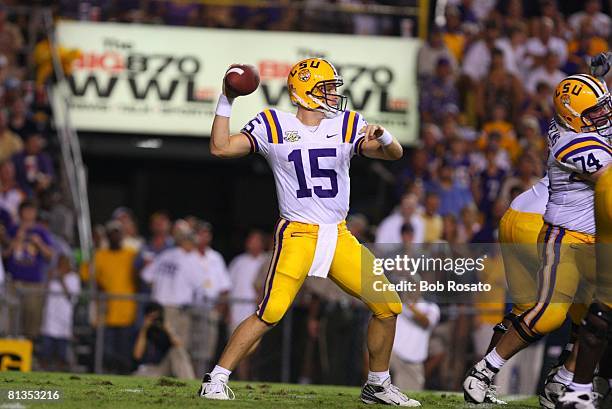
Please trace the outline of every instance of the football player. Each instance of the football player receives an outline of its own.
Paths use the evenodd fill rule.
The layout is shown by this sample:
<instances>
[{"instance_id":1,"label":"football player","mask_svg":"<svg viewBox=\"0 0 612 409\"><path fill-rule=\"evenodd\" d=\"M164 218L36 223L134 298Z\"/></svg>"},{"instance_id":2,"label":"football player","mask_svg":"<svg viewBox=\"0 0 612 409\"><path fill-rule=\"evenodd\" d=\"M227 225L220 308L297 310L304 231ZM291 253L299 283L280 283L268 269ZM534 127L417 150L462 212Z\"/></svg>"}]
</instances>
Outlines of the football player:
<instances>
[{"instance_id":1,"label":"football player","mask_svg":"<svg viewBox=\"0 0 612 409\"><path fill-rule=\"evenodd\" d=\"M536 184L515 198L502 218L499 227L499 238L510 296L513 301L512 310L504 317L503 321L496 325L487 352L488 354L495 347L501 338L518 319L521 314L533 307L537 292L537 280L536 275L540 264L537 248L538 237L544 223L543 217L549 197L549 181L547 175ZM575 332L587 308L582 304L572 304L569 311L573 324L572 337L566 346L556 365L551 369L546 379L544 392L540 397L540 402L543 407L550 409L554 408L558 396L563 393L565 389L572 379L576 355L572 353L576 337ZM496 397L495 390L491 384L486 393L484 403L506 404Z\"/></svg>"},{"instance_id":2,"label":"football player","mask_svg":"<svg viewBox=\"0 0 612 409\"><path fill-rule=\"evenodd\" d=\"M564 395L558 401L557 408L566 409L588 409L600 407L612 408L612 395L609 390L612 385L612 279L612 249L610 245L612 241L612 169L608 169L597 181L595 189L595 215L597 247L596 252L597 261L595 298L589 309L580 329L579 342L586 347L579 348L574 378ZM607 101L597 107L597 119L593 124L598 127L605 129L604 133L608 138L612 138L612 104L609 95ZM608 53L596 56L591 63L592 74L602 77L610 70L612 54ZM593 391L593 375L599 361L599 391Z\"/></svg>"},{"instance_id":3,"label":"football player","mask_svg":"<svg viewBox=\"0 0 612 409\"><path fill-rule=\"evenodd\" d=\"M231 135L229 131L232 97L226 90L220 97L212 128L210 147L212 155L223 158L234 158L257 152L266 158L274 174L280 213L274 232L275 244L261 302L256 312L236 328L214 369L205 375L199 393L203 398L224 399L234 398L227 384L229 376L240 360L249 353L264 334L281 320L308 275L327 276L345 291L363 301L372 312L367 339L370 371L360 399L367 404L377 403L402 406L420 406L419 402L409 398L390 382L389 365L397 315L401 313L402 305L396 291L377 293L372 290L374 281L388 282L384 275L378 276L373 273L374 256L355 239L346 227L345 219L349 206L349 166L351 158L357 155L375 159L396 160L402 157L402 147L390 133L378 125L368 124L359 113L345 110L346 98L337 91L343 82L333 65L324 59L310 58L297 63L288 74L288 89L292 103L298 107L295 114L267 108L246 124L240 133Z\"/></svg>"},{"instance_id":4,"label":"football player","mask_svg":"<svg viewBox=\"0 0 612 409\"><path fill-rule=\"evenodd\" d=\"M538 272L538 285L535 304L520 315L491 351L469 371L463 385L465 400L476 403L484 402L492 379L506 361L531 343L561 326L572 303L582 277L593 280L595 251L594 184L612 161L612 149L609 144L608 135L611 130L610 96L603 82L592 76L584 74L576 74L561 80L554 93L555 116L549 128L548 137L550 152L548 161L549 197L544 216L544 223L538 241L541 251L541 260Z\"/></svg>"}]
</instances>

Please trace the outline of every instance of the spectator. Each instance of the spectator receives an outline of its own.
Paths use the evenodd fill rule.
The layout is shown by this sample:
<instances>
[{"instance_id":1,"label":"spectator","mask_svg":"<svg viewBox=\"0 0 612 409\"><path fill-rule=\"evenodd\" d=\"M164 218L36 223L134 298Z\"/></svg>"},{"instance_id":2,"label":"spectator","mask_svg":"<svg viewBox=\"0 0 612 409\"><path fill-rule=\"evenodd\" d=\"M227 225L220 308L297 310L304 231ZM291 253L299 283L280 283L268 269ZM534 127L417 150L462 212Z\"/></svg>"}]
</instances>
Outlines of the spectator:
<instances>
[{"instance_id":1,"label":"spectator","mask_svg":"<svg viewBox=\"0 0 612 409\"><path fill-rule=\"evenodd\" d=\"M457 106L459 102L458 93L454 83L453 72L449 60L441 57L437 62L433 76L428 79L424 79L421 83L421 96L419 106L423 121L436 123L441 121L445 108L450 105Z\"/></svg>"},{"instance_id":2,"label":"spectator","mask_svg":"<svg viewBox=\"0 0 612 409\"><path fill-rule=\"evenodd\" d=\"M474 185L473 190L476 203L479 210L484 214L486 219L490 217L493 205L500 193L501 187L506 176L505 170L499 167L496 152L492 150L488 150L486 153L486 157L487 165L478 178L474 180Z\"/></svg>"},{"instance_id":3,"label":"spectator","mask_svg":"<svg viewBox=\"0 0 612 409\"><path fill-rule=\"evenodd\" d=\"M18 211L20 204L26 199L26 194L19 187L15 178L15 167L12 161L5 161L0 166L0 207L6 210L11 215L13 224L19 222L19 211Z\"/></svg>"},{"instance_id":4,"label":"spectator","mask_svg":"<svg viewBox=\"0 0 612 409\"><path fill-rule=\"evenodd\" d=\"M181 342L173 333L164 316L164 308L159 304L153 302L145 306L145 314L142 325L138 332L132 355L139 368L133 375L151 377L172 376L184 379L194 379L195 375L187 352Z\"/></svg>"},{"instance_id":5,"label":"spectator","mask_svg":"<svg viewBox=\"0 0 612 409\"><path fill-rule=\"evenodd\" d=\"M525 57L527 50L526 46L527 38L527 29L524 23L517 23L509 28L508 37L502 38L496 46L503 51L505 55L510 55L517 65L518 71L516 74L519 78L524 78L528 73L528 67L525 61Z\"/></svg>"},{"instance_id":6,"label":"spectator","mask_svg":"<svg viewBox=\"0 0 612 409\"><path fill-rule=\"evenodd\" d=\"M440 199L440 204L439 215L444 216L451 213L457 216L463 207L470 205L473 201L472 195L468 188L462 186L454 180L454 169L447 163L443 163L439 171L439 175L438 180L431 183L426 187L426 191L436 193Z\"/></svg>"},{"instance_id":7,"label":"spectator","mask_svg":"<svg viewBox=\"0 0 612 409\"><path fill-rule=\"evenodd\" d=\"M461 28L461 22L459 10L456 6L448 5L445 11L446 24L444 28L443 40L446 47L452 54L456 61L460 62L462 60L466 44L466 37Z\"/></svg>"},{"instance_id":8,"label":"spectator","mask_svg":"<svg viewBox=\"0 0 612 409\"><path fill-rule=\"evenodd\" d=\"M507 104L504 114L504 118L498 119L493 117L493 120L513 121L518 114L524 97L524 93L522 85L516 75L507 71L503 63L504 55L502 51L498 49L493 49L490 70L483 82L479 83L476 90L477 94L477 113L481 121L491 121L489 116L492 107L499 106L503 104ZM496 110L493 110L494 115Z\"/></svg>"},{"instance_id":9,"label":"spectator","mask_svg":"<svg viewBox=\"0 0 612 409\"><path fill-rule=\"evenodd\" d=\"M566 63L563 68L563 71L568 74L575 74L589 72L587 63L591 57L608 50L608 46L607 42L604 38L597 36L595 27L593 25L591 19L584 19L579 32L575 38L569 43L568 48L569 55Z\"/></svg>"},{"instance_id":10,"label":"spectator","mask_svg":"<svg viewBox=\"0 0 612 409\"><path fill-rule=\"evenodd\" d=\"M6 260L6 268L12 279L14 290L21 293L20 298L22 303L21 320L21 327L25 335L31 339L37 338L41 325L43 302L42 292L44 289L45 273L47 266L53 255L48 231L37 223L38 208L32 201L23 201L19 207L19 224L8 233L12 240L8 248L4 249L3 255Z\"/></svg>"},{"instance_id":11,"label":"spectator","mask_svg":"<svg viewBox=\"0 0 612 409\"><path fill-rule=\"evenodd\" d=\"M428 357L429 341L432 332L440 319L440 309L435 303L427 301L422 297L418 287L421 280L418 275L414 275L410 281L418 286L416 291L402 292L402 302L404 307L397 319L395 339L393 346L390 367L395 384L401 389L413 391L423 390L425 383L425 372L424 363Z\"/></svg>"},{"instance_id":12,"label":"spectator","mask_svg":"<svg viewBox=\"0 0 612 409\"><path fill-rule=\"evenodd\" d=\"M517 188L522 192L530 188L535 185L542 176L535 173L535 164L531 158L525 156L520 159L518 163L516 175L506 178L501 188L500 197L510 202L510 193L512 189Z\"/></svg>"},{"instance_id":13,"label":"spectator","mask_svg":"<svg viewBox=\"0 0 612 409\"><path fill-rule=\"evenodd\" d=\"M136 254L134 250L123 245L123 228L121 223L114 219L106 224L106 232L108 239L108 249L98 249L94 254L93 259L95 271L95 280L101 291L108 299L101 305L102 319L106 327L104 333L104 361L106 369L125 374L132 370L131 351L132 347L137 306L135 301L128 298L136 294L136 287L133 267ZM82 273L84 281L88 279L88 269L83 269Z\"/></svg>"},{"instance_id":14,"label":"spectator","mask_svg":"<svg viewBox=\"0 0 612 409\"><path fill-rule=\"evenodd\" d=\"M232 300L231 311L230 332L233 332L236 327L247 317L253 314L256 309L256 294L254 281L262 266L266 256L264 252L264 237L262 232L257 230L252 230L248 235L245 241L245 252L235 257L230 264L229 269L229 274L232 284L230 295Z\"/></svg>"},{"instance_id":15,"label":"spectator","mask_svg":"<svg viewBox=\"0 0 612 409\"><path fill-rule=\"evenodd\" d=\"M446 162L455 169L455 181L459 184L465 187L469 187L470 183L473 164L467 150L468 148L466 141L457 137L450 140L448 144L449 145L449 149L445 157Z\"/></svg>"},{"instance_id":16,"label":"spectator","mask_svg":"<svg viewBox=\"0 0 612 409\"><path fill-rule=\"evenodd\" d=\"M232 285L229 295L231 299L230 310L230 322L229 329L232 334L237 326L245 319L256 311L257 307L257 294L255 281L267 258L265 251L264 235L261 231L253 230L248 235L245 241L245 252L235 257L229 265L229 274ZM240 379L247 379L250 372L250 360L244 360L239 366L237 371Z\"/></svg>"},{"instance_id":17,"label":"spectator","mask_svg":"<svg viewBox=\"0 0 612 409\"><path fill-rule=\"evenodd\" d=\"M73 337L73 323L74 307L81 290L80 278L77 273L73 271L69 255L63 254L58 257L57 266L50 271L47 283L47 289L48 293L46 298L41 330L42 340L42 350L40 355L42 368L46 370L52 369L66 371L69 364L69 347Z\"/></svg>"},{"instance_id":18,"label":"spectator","mask_svg":"<svg viewBox=\"0 0 612 409\"><path fill-rule=\"evenodd\" d=\"M119 221L122 226L124 238L124 242L123 245L128 248L133 249L137 253L142 247L144 243L144 239L139 234L137 224L131 209L122 206L115 209L112 214L112 219Z\"/></svg>"},{"instance_id":19,"label":"spectator","mask_svg":"<svg viewBox=\"0 0 612 409\"><path fill-rule=\"evenodd\" d=\"M151 236L148 242L143 245L135 261L135 267L137 272L139 272L147 265L152 262L155 257L165 250L173 247L174 242L172 236L170 235L171 223L168 214L162 211L158 211L151 215L149 225Z\"/></svg>"},{"instance_id":20,"label":"spectator","mask_svg":"<svg viewBox=\"0 0 612 409\"><path fill-rule=\"evenodd\" d=\"M489 20L485 25L483 38L472 45L467 51L463 63L463 72L475 83L484 78L489 71L492 59L492 52L499 45L500 37L499 29L495 21ZM502 50L505 69L513 74L518 73L518 69L511 55L507 54Z\"/></svg>"},{"instance_id":21,"label":"spectator","mask_svg":"<svg viewBox=\"0 0 612 409\"><path fill-rule=\"evenodd\" d=\"M590 20L592 26L596 31L597 35L604 38L608 38L610 34L610 29L612 22L610 16L602 12L601 11L601 0L586 0L584 3L584 10L571 15L568 20L570 26L576 34L580 29L586 19Z\"/></svg>"},{"instance_id":22,"label":"spectator","mask_svg":"<svg viewBox=\"0 0 612 409\"><path fill-rule=\"evenodd\" d=\"M31 134L26 137L25 144L25 149L21 152L15 154L12 159L15 166L17 182L24 191L30 195L34 194L37 198L51 187L54 179L54 172L51 158L48 153L43 152L43 148L44 140L40 134Z\"/></svg>"},{"instance_id":23,"label":"spectator","mask_svg":"<svg viewBox=\"0 0 612 409\"><path fill-rule=\"evenodd\" d=\"M172 332L184 347L189 349L191 339L192 320L188 309L195 303L197 293L204 285L205 275L195 247L196 237L192 229L186 226L176 228L174 237L175 241L175 246L163 251L149 264L145 266L141 273L142 280L151 285L151 298L164 307L164 316Z\"/></svg>"},{"instance_id":24,"label":"spectator","mask_svg":"<svg viewBox=\"0 0 612 409\"><path fill-rule=\"evenodd\" d=\"M513 123L508 116L508 111L505 105L498 103L490 106L493 107L491 118L482 125L483 132L477 142L478 147L482 150L486 149L492 139L491 135L495 134L499 135L499 144L502 149L504 149L512 160L516 158L519 152L519 146L517 141Z\"/></svg>"},{"instance_id":25,"label":"spectator","mask_svg":"<svg viewBox=\"0 0 612 409\"><path fill-rule=\"evenodd\" d=\"M541 81L536 84L536 90L535 94L530 95L526 105L527 105L524 112L535 117L539 124L541 133L545 133L547 132L550 120L553 116L553 112L552 95L554 87L551 87L547 82Z\"/></svg>"},{"instance_id":26,"label":"spectator","mask_svg":"<svg viewBox=\"0 0 612 409\"><path fill-rule=\"evenodd\" d=\"M424 79L434 76L438 62L442 59L445 59L448 63L451 72L455 71L456 65L455 59L451 52L447 49L445 44L443 41L442 32L437 28L433 28L428 40L421 48L418 55L418 74L419 78Z\"/></svg>"},{"instance_id":27,"label":"spectator","mask_svg":"<svg viewBox=\"0 0 612 409\"><path fill-rule=\"evenodd\" d=\"M551 89L555 89L559 82L567 76L559 69L559 57L553 52L549 52L545 57L545 61L543 66L537 68L532 71L526 85L527 90L531 93L537 92L536 86L540 83L546 83Z\"/></svg>"},{"instance_id":28,"label":"spectator","mask_svg":"<svg viewBox=\"0 0 612 409\"><path fill-rule=\"evenodd\" d=\"M428 192L425 197L424 210L421 215L425 233L423 243L434 243L439 241L442 237L443 226L442 217L437 213L440 206L440 198L436 193Z\"/></svg>"},{"instance_id":29,"label":"spectator","mask_svg":"<svg viewBox=\"0 0 612 409\"><path fill-rule=\"evenodd\" d=\"M425 233L423 223L416 212L418 204L418 198L413 194L405 194L401 199L399 208L395 209L391 214L381 221L377 229L375 243L401 243L401 226L406 223L410 223L414 231L414 243L423 243Z\"/></svg>"},{"instance_id":30,"label":"spectator","mask_svg":"<svg viewBox=\"0 0 612 409\"><path fill-rule=\"evenodd\" d=\"M0 163L1 163L12 157L15 154L23 150L23 143L21 139L14 133L7 128L7 114L5 110L0 110Z\"/></svg>"},{"instance_id":31,"label":"spectator","mask_svg":"<svg viewBox=\"0 0 612 409\"><path fill-rule=\"evenodd\" d=\"M558 57L557 65L563 65L567 59L567 43L562 39L553 35L555 31L553 20L547 17L543 17L538 20L539 24L536 36L529 38L526 44L527 52L527 57L528 63L532 70L540 66L546 65L547 55L554 54Z\"/></svg>"},{"instance_id":32,"label":"spectator","mask_svg":"<svg viewBox=\"0 0 612 409\"><path fill-rule=\"evenodd\" d=\"M207 367L214 358L219 337L221 331L221 327L229 323L229 307L227 301L232 284L223 256L217 251L211 247L213 236L213 229L210 223L199 220L196 226L197 250L199 254L200 263L204 272L204 284L197 296L199 301L203 300L208 308L208 313L206 325L206 340L201 346L205 348L203 355L203 365Z\"/></svg>"},{"instance_id":33,"label":"spectator","mask_svg":"<svg viewBox=\"0 0 612 409\"><path fill-rule=\"evenodd\" d=\"M29 134L36 133L38 129L29 112L28 112L26 104L23 98L17 98L14 102L11 108L9 124L9 129L23 139Z\"/></svg>"},{"instance_id":34,"label":"spectator","mask_svg":"<svg viewBox=\"0 0 612 409\"><path fill-rule=\"evenodd\" d=\"M0 5L0 53L6 56L10 65L17 67L18 58L24 43L23 38L18 28L7 20L7 11L5 5Z\"/></svg>"},{"instance_id":35,"label":"spectator","mask_svg":"<svg viewBox=\"0 0 612 409\"><path fill-rule=\"evenodd\" d=\"M546 139L542 136L539 123L537 118L531 115L524 115L521 121L519 129L519 137L520 155L524 154L529 151L534 152L536 158L537 158L541 161L546 157L545 153L547 148Z\"/></svg>"}]
</instances>

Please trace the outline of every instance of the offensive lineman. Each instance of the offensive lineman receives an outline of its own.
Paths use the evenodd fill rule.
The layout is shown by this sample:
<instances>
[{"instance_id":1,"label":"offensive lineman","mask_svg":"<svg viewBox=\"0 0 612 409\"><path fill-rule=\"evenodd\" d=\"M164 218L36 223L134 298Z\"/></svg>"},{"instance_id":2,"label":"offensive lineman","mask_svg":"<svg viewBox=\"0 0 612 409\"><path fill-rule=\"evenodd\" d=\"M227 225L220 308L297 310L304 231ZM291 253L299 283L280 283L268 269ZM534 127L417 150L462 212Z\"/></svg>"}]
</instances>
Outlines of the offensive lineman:
<instances>
[{"instance_id":1,"label":"offensive lineman","mask_svg":"<svg viewBox=\"0 0 612 409\"><path fill-rule=\"evenodd\" d=\"M554 97L555 117L551 123L548 135L550 154L548 161L548 175L550 183L550 195L544 216L545 222L538 241L541 245L542 256L538 277L538 292L535 305L520 315L510 330L503 335L494 349L470 370L463 384L465 400L476 403L482 403L493 378L506 361L528 345L562 325L577 290L581 277L593 278L595 249L595 222L594 218L593 185L612 161L612 151L606 134L610 129L612 114L609 109L611 99L605 85L592 75L576 74L563 79L556 88Z\"/></svg>"},{"instance_id":2,"label":"offensive lineman","mask_svg":"<svg viewBox=\"0 0 612 409\"><path fill-rule=\"evenodd\" d=\"M396 160L402 157L402 147L389 132L378 125L368 124L358 112L345 111L346 97L335 92L344 83L331 63L323 59L311 58L299 62L292 68L288 77L288 88L292 103L297 106L297 114L265 109L246 125L239 134L230 135L229 128L232 95L221 94L212 128L210 144L211 154L223 158L234 158L256 152L265 157L273 170L279 203L280 217L276 225L273 258L268 271L263 298L256 312L241 323L233 333L215 368L204 376L199 395L204 398L225 400L233 398L233 393L227 385L229 376L239 362L254 348L261 337L280 320L292 303L307 275L329 277L346 292L362 300L373 313L368 329L369 375L361 394L361 401L370 404L378 403L402 406L420 406L419 402L409 398L390 382L389 361L395 333L396 316L401 313L402 305L396 292L374 293L370 290L374 281L388 282L384 276L375 276L372 269L373 255L358 242L347 229L345 221L349 205L349 166L351 157L358 155L376 159Z\"/></svg>"}]
</instances>

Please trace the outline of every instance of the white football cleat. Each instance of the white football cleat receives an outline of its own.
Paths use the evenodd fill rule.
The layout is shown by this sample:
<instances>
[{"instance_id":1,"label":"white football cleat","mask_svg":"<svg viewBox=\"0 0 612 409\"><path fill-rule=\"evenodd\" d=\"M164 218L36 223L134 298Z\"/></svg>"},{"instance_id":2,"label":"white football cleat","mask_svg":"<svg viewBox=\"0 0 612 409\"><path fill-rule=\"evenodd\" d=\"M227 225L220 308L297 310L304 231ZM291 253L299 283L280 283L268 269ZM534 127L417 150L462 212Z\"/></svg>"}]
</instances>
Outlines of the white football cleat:
<instances>
[{"instance_id":1,"label":"white football cleat","mask_svg":"<svg viewBox=\"0 0 612 409\"><path fill-rule=\"evenodd\" d=\"M607 379L597 375L595 375L593 381L593 390L599 394L601 398L599 404L600 409L612 409L612 389Z\"/></svg>"},{"instance_id":2,"label":"white football cleat","mask_svg":"<svg viewBox=\"0 0 612 409\"><path fill-rule=\"evenodd\" d=\"M463 383L464 397L465 401L478 404L484 402L492 382L492 380L496 373L492 369L488 368L485 360L483 359L473 366L468 373Z\"/></svg>"},{"instance_id":3,"label":"white football cleat","mask_svg":"<svg viewBox=\"0 0 612 409\"><path fill-rule=\"evenodd\" d=\"M561 367L562 366L557 366L552 368L548 374L544 383L544 388L541 394L538 395L539 401L541 406L547 409L554 409L556 404L559 399L565 392L569 384L565 384L554 379L554 377Z\"/></svg>"},{"instance_id":4,"label":"white football cleat","mask_svg":"<svg viewBox=\"0 0 612 409\"><path fill-rule=\"evenodd\" d=\"M403 393L396 386L391 383L391 378L389 377L380 385L370 383L366 383L363 387L361 393L361 401L367 404L382 404L400 406L416 407L421 406L420 402L409 398Z\"/></svg>"},{"instance_id":5,"label":"white football cleat","mask_svg":"<svg viewBox=\"0 0 612 409\"><path fill-rule=\"evenodd\" d=\"M202 384L198 392L199 396L206 399L223 400L235 400L235 394L227 384L228 380L228 376L220 374L213 377L208 373L203 376Z\"/></svg>"},{"instance_id":6,"label":"white football cleat","mask_svg":"<svg viewBox=\"0 0 612 409\"><path fill-rule=\"evenodd\" d=\"M484 403L494 404L499 405L506 405L507 403L508 402L502 400L497 397L497 389L496 385L490 384L485 394L485 398L483 402Z\"/></svg>"},{"instance_id":7,"label":"white football cleat","mask_svg":"<svg viewBox=\"0 0 612 409\"><path fill-rule=\"evenodd\" d=\"M559 398L555 408L560 409L598 409L598 401L600 397L599 393L593 392L587 392L567 391Z\"/></svg>"}]
</instances>

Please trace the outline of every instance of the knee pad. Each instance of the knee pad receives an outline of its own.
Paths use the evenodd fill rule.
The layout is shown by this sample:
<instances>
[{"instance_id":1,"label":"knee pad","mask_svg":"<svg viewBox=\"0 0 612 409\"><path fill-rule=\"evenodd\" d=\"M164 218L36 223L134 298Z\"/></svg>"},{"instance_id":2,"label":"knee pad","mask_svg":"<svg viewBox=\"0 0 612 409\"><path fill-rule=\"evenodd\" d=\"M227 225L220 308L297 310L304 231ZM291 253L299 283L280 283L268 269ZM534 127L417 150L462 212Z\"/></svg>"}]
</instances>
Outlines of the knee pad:
<instances>
[{"instance_id":1,"label":"knee pad","mask_svg":"<svg viewBox=\"0 0 612 409\"><path fill-rule=\"evenodd\" d=\"M290 296L283 291L271 291L268 301L260 310L257 315L263 322L269 325L276 325L283 317L290 306L291 302Z\"/></svg>"},{"instance_id":2,"label":"knee pad","mask_svg":"<svg viewBox=\"0 0 612 409\"><path fill-rule=\"evenodd\" d=\"M590 307L587 314L582 323L584 337L581 338L581 342L592 348L599 346L608 339L612 338L612 309L598 302L593 302Z\"/></svg>"},{"instance_id":3,"label":"knee pad","mask_svg":"<svg viewBox=\"0 0 612 409\"><path fill-rule=\"evenodd\" d=\"M493 331L496 333L505 334L508 330L510 326L505 323L509 322L513 325L517 318L517 315L514 314L514 309L513 307L513 311L505 315L503 321L498 323L494 326Z\"/></svg>"},{"instance_id":4,"label":"knee pad","mask_svg":"<svg viewBox=\"0 0 612 409\"><path fill-rule=\"evenodd\" d=\"M564 303L552 303L545 306L545 310L536 322L535 324L531 325L531 329L537 334L546 335L561 327L565 321L569 305Z\"/></svg>"},{"instance_id":5,"label":"knee pad","mask_svg":"<svg viewBox=\"0 0 612 409\"><path fill-rule=\"evenodd\" d=\"M378 303L368 304L368 306L372 312L374 316L379 319L385 319L389 318L394 317L402 313L403 306L401 302L389 302L387 303Z\"/></svg>"}]
</instances>

